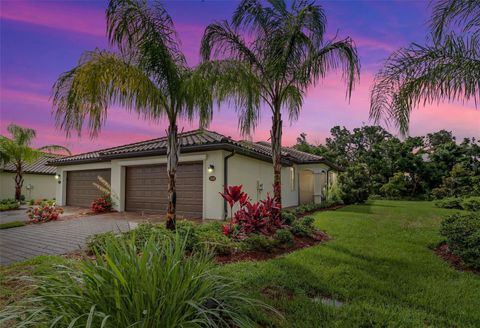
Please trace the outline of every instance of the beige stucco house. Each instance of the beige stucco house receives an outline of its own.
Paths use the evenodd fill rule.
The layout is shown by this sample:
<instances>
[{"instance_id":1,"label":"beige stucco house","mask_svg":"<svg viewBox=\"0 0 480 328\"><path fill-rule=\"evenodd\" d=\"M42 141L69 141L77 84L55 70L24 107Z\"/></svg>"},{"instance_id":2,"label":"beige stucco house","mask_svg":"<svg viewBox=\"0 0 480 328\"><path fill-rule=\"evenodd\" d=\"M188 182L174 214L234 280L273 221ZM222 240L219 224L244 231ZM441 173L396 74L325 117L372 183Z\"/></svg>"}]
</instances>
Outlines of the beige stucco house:
<instances>
[{"instance_id":1,"label":"beige stucco house","mask_svg":"<svg viewBox=\"0 0 480 328\"><path fill-rule=\"evenodd\" d=\"M225 186L242 185L253 201L263 199L267 193L272 193L273 179L270 144L262 142L257 143L238 141L215 132L204 130L196 130L179 134L181 148L180 163L177 174L177 212L180 216L210 219L221 219L226 215L227 207L219 193L223 191ZM57 203L62 205L87 206L100 194L92 184L100 175L111 183L112 191L116 195L115 208L119 211L165 212L167 203L166 146L166 137L155 139L53 160L50 164L56 166L58 182L56 193ZM282 199L284 208L308 202L320 203L326 194L327 186L335 183L337 174L339 168L324 158L285 147L282 154Z\"/></svg>"},{"instance_id":2,"label":"beige stucco house","mask_svg":"<svg viewBox=\"0 0 480 328\"><path fill-rule=\"evenodd\" d=\"M23 181L22 195L24 195L26 200L37 199L50 199L55 198L57 181L55 178L56 168L51 166L46 166L47 162L59 157L59 155L46 155L32 163L27 163L23 164ZM15 167L12 163L8 163L0 167L0 199L14 198L15 194Z\"/></svg>"}]
</instances>

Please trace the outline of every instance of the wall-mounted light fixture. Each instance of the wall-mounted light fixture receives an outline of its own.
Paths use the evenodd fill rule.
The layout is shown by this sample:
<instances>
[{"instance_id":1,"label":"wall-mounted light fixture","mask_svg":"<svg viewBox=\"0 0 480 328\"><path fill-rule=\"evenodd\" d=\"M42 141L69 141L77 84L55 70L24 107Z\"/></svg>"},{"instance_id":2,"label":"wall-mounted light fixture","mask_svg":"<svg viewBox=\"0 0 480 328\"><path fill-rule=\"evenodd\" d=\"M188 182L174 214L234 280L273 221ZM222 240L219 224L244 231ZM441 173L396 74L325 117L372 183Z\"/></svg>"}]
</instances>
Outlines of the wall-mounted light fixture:
<instances>
[{"instance_id":1,"label":"wall-mounted light fixture","mask_svg":"<svg viewBox=\"0 0 480 328\"><path fill-rule=\"evenodd\" d=\"M60 179L61 177L58 173L57 175L56 173L55 178L58 182L60 185L61 181Z\"/></svg>"},{"instance_id":2,"label":"wall-mounted light fixture","mask_svg":"<svg viewBox=\"0 0 480 328\"><path fill-rule=\"evenodd\" d=\"M214 168L215 168L213 164L210 164L207 169L208 173L213 173L214 172Z\"/></svg>"}]
</instances>

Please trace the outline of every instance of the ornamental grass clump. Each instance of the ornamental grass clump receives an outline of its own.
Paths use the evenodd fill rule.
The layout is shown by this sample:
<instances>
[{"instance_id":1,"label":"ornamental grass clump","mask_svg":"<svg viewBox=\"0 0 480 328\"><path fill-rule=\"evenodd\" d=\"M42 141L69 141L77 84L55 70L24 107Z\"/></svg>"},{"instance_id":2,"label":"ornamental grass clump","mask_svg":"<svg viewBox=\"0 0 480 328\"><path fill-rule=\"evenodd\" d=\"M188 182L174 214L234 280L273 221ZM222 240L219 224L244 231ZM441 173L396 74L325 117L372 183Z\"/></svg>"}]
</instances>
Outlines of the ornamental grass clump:
<instances>
[{"instance_id":1,"label":"ornamental grass clump","mask_svg":"<svg viewBox=\"0 0 480 328\"><path fill-rule=\"evenodd\" d=\"M163 327L252 327L256 326L249 316L251 310L256 309L276 312L271 308L258 301L246 297L236 289L232 281L213 272L212 255L207 251L199 251L186 256L186 241L177 234L174 238L170 238L159 241L152 238L145 242L140 253L133 236L130 240L111 238L106 241L103 254L98 253L95 260L85 260L74 266L59 266L55 273L37 278L31 287L35 289L34 296L26 299L19 304L7 307L0 314L0 326L7 323L17 322L23 327L142 327L146 328Z\"/></svg>"}]
</instances>

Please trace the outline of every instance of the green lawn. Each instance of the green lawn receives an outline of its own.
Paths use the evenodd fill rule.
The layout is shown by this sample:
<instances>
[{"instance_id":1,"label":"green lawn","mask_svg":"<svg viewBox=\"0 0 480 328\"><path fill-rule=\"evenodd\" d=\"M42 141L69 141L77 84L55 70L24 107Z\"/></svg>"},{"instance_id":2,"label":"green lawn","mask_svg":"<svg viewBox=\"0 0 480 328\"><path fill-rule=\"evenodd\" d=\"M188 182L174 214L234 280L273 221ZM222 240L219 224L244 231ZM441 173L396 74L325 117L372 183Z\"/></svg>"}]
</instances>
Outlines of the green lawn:
<instances>
[{"instance_id":1,"label":"green lawn","mask_svg":"<svg viewBox=\"0 0 480 328\"><path fill-rule=\"evenodd\" d=\"M480 276L470 273L456 271L433 253L429 246L442 240L437 231L442 217L456 211L436 208L428 202L376 201L366 205L349 206L337 211L320 212L316 214L316 225L330 234L334 239L324 244L292 253L286 256L265 262L246 262L218 267L219 271L236 279L243 289L253 296L262 298L280 311L285 316L284 320L275 319L261 313L256 313L263 326L288 327L480 327ZM16 299L24 293L15 282L7 281L6 277L12 275L38 274L52 269L52 265L64 262L61 257L40 257L0 270L0 304ZM324 296L344 303L338 307L313 301Z\"/></svg>"},{"instance_id":2,"label":"green lawn","mask_svg":"<svg viewBox=\"0 0 480 328\"><path fill-rule=\"evenodd\" d=\"M438 229L442 216L455 211L435 208L430 202L375 201L366 205L349 206L335 212L321 212L316 215L316 225L330 234L335 239L325 244L293 253L287 256L266 262L233 264L223 267L222 272L237 279L250 292L258 296L262 295L259 291L265 289L274 290L279 297L262 297L282 312L287 322L271 325L287 327L410 327L430 326L435 327L480 327L480 275L457 271L439 259L428 246L441 240ZM345 302L343 306L337 307L317 303L311 300L316 296L325 296ZM265 323L271 323L270 319L264 317Z\"/></svg>"}]
</instances>

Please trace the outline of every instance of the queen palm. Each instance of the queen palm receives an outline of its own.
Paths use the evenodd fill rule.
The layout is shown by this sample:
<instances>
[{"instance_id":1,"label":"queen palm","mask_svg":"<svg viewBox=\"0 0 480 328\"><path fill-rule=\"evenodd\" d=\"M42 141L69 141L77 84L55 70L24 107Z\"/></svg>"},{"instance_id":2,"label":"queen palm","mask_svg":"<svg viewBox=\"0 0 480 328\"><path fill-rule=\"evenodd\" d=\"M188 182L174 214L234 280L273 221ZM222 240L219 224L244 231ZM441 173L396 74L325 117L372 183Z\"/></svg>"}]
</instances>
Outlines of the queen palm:
<instances>
[{"instance_id":1,"label":"queen palm","mask_svg":"<svg viewBox=\"0 0 480 328\"><path fill-rule=\"evenodd\" d=\"M231 76L230 83L225 83L225 79L220 79L213 85L217 99L229 95L235 101L239 115L239 126L243 134L247 134L254 130L260 118L260 105L265 104L272 114L271 145L274 176L274 192L277 199L281 202L281 165L282 111L286 112L290 121L298 118L306 90L332 70L340 69L347 84L347 97L350 97L355 82L359 76L359 61L353 41L349 38L325 41L325 32L327 20L323 8L310 1L294 1L289 8L284 0L268 0L266 5L257 0L242 0L230 21L224 21L213 23L206 28L201 45L201 54L204 61L211 60L210 67L218 76Z\"/></svg>"},{"instance_id":2,"label":"queen palm","mask_svg":"<svg viewBox=\"0 0 480 328\"><path fill-rule=\"evenodd\" d=\"M57 125L68 134L74 129L80 134L86 119L91 138L95 137L105 123L109 109L113 104L118 104L146 119L157 121L163 118L168 120L167 168L168 184L167 228L174 229L176 214L176 173L180 149L178 141L178 118L193 119L194 115L198 114L201 127L209 123L211 116L211 94L201 74L188 67L184 56L179 49L179 44L172 20L160 2L149 3L142 0L111 0L106 11L107 27L107 34L112 50L96 50L84 53L77 66L61 75L54 86L53 104Z\"/></svg>"},{"instance_id":3,"label":"queen palm","mask_svg":"<svg viewBox=\"0 0 480 328\"><path fill-rule=\"evenodd\" d=\"M386 61L381 71L376 75L375 82L371 95L370 117L378 123L382 118L388 123L393 122L399 129L402 134L406 134L408 130L409 120L412 109L418 105L443 101L466 101L473 100L476 105L480 97L480 3L476 0L443 0L434 5L432 17L430 21L431 42L425 46L413 42L409 47L400 49L391 55Z\"/></svg>"},{"instance_id":4,"label":"queen palm","mask_svg":"<svg viewBox=\"0 0 480 328\"><path fill-rule=\"evenodd\" d=\"M47 152L55 152L60 151L70 154L70 151L65 147L58 145L49 145L38 148L33 148L31 145L36 136L36 132L34 129L24 128L14 124L10 124L7 129L11 136L10 138L4 136L0 136L0 162L3 164L12 163L15 168L15 199L20 202L21 198L23 183L23 168L25 163L31 163L37 160Z\"/></svg>"}]
</instances>

